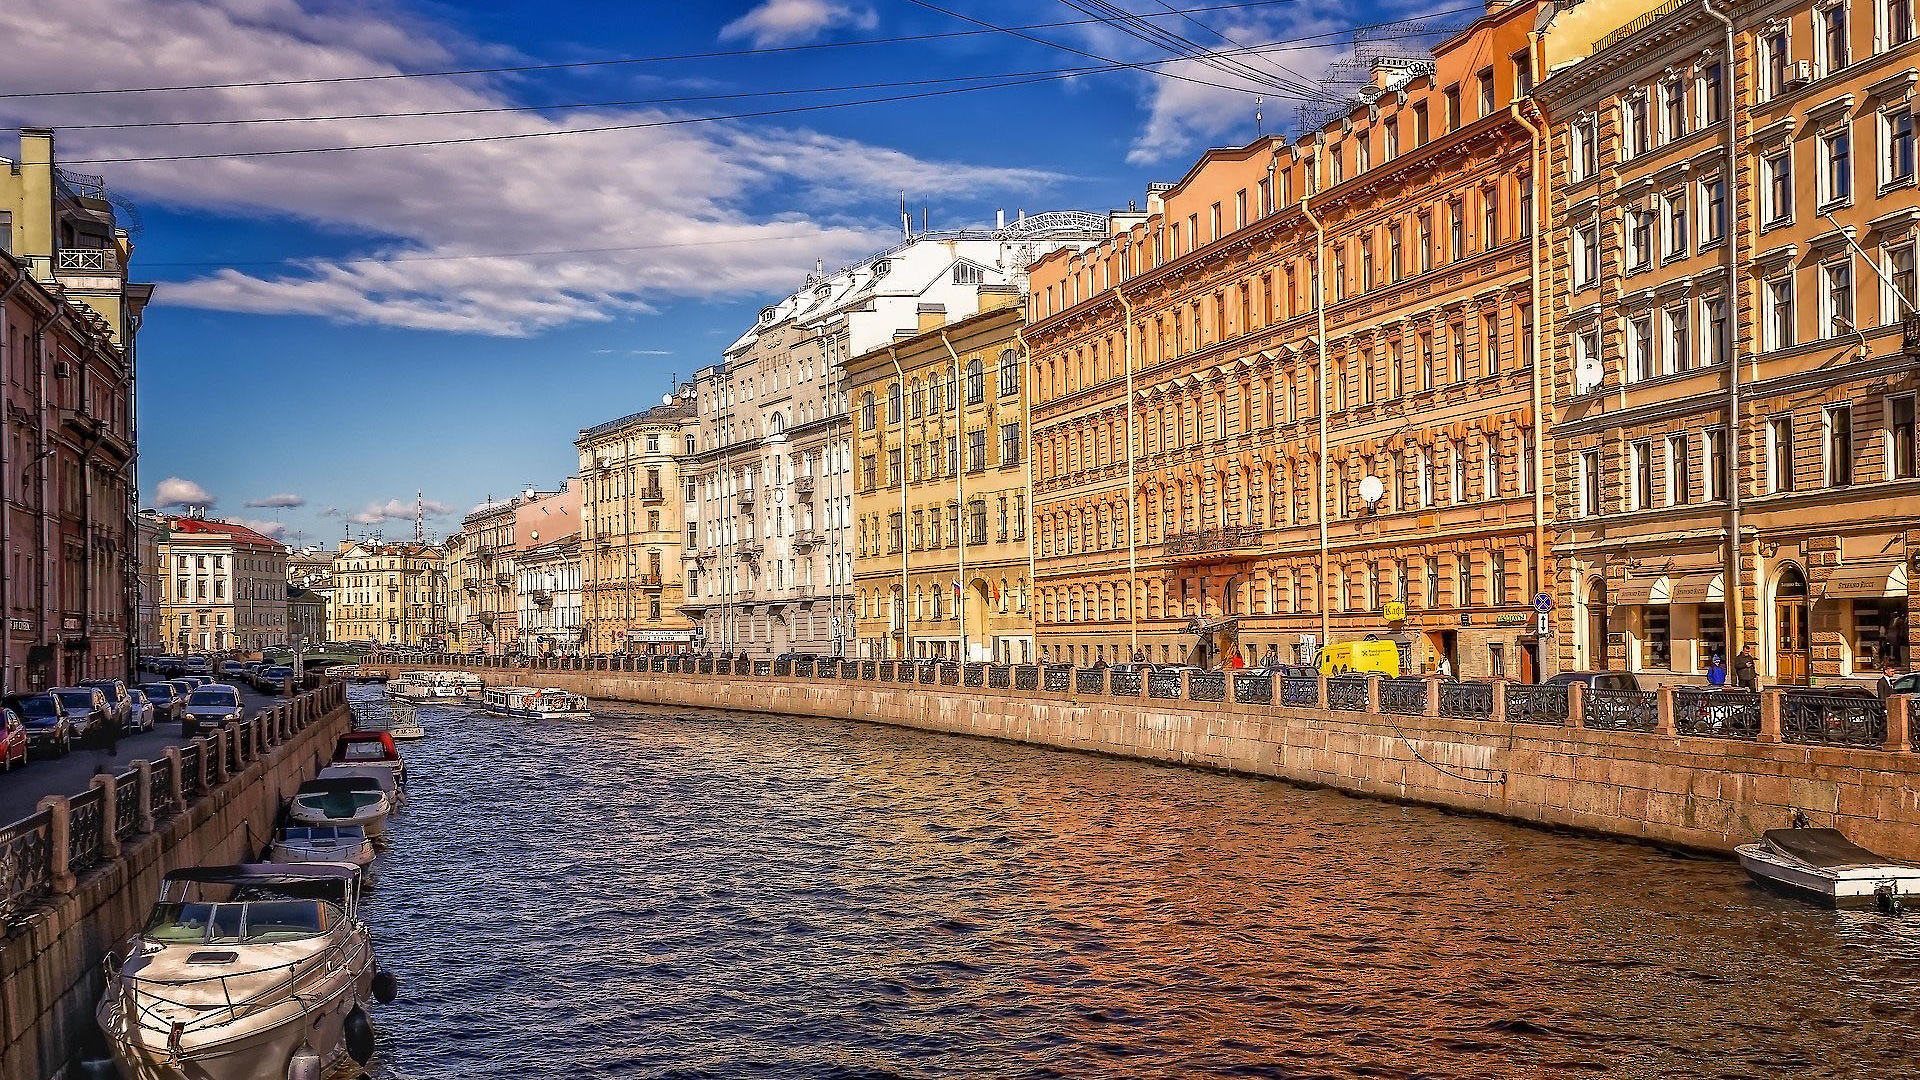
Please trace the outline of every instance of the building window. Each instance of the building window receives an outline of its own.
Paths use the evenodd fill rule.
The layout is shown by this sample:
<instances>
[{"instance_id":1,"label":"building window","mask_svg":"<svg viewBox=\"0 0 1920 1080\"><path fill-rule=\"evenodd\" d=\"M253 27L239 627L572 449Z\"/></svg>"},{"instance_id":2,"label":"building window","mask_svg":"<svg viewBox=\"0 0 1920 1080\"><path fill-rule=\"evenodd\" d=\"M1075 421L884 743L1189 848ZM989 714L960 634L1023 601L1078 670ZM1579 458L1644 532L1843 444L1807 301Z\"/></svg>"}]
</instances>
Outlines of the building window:
<instances>
[{"instance_id":1,"label":"building window","mask_svg":"<svg viewBox=\"0 0 1920 1080\"><path fill-rule=\"evenodd\" d=\"M886 420L890 425L900 423L902 419L902 388L897 382L888 386L888 392L886 412Z\"/></svg>"},{"instance_id":2,"label":"building window","mask_svg":"<svg viewBox=\"0 0 1920 1080\"><path fill-rule=\"evenodd\" d=\"M1850 256L1839 261L1823 265L1821 269L1823 282L1822 301L1822 317L1825 338L1833 338L1853 333L1855 325Z\"/></svg>"},{"instance_id":3,"label":"building window","mask_svg":"<svg viewBox=\"0 0 1920 1080\"><path fill-rule=\"evenodd\" d=\"M1590 221L1575 228L1573 237L1575 253L1575 290L1589 288L1596 284L1599 276L1600 252L1599 227L1597 221Z\"/></svg>"},{"instance_id":4,"label":"building window","mask_svg":"<svg viewBox=\"0 0 1920 1080\"><path fill-rule=\"evenodd\" d=\"M984 399L984 389L983 366L980 358L976 357L969 360L966 370L966 389L967 401L969 405L981 403Z\"/></svg>"},{"instance_id":5,"label":"building window","mask_svg":"<svg viewBox=\"0 0 1920 1080\"><path fill-rule=\"evenodd\" d=\"M1643 155L1649 151L1651 144L1647 96L1645 91L1635 91L1626 99L1624 121L1626 132L1626 142L1629 156L1636 157Z\"/></svg>"},{"instance_id":6,"label":"building window","mask_svg":"<svg viewBox=\"0 0 1920 1080\"><path fill-rule=\"evenodd\" d=\"M1725 118L1724 95L1721 62L1715 61L1703 65L1700 69L1699 81L1700 101L1700 121L1702 125L1716 123Z\"/></svg>"},{"instance_id":7,"label":"building window","mask_svg":"<svg viewBox=\"0 0 1920 1080\"><path fill-rule=\"evenodd\" d=\"M1636 272L1649 268L1653 261L1653 242L1654 228L1653 213L1644 209L1630 209L1627 214L1629 230L1629 273Z\"/></svg>"},{"instance_id":8,"label":"building window","mask_svg":"<svg viewBox=\"0 0 1920 1080\"><path fill-rule=\"evenodd\" d=\"M1628 323L1628 381L1642 381L1653 377L1658 373L1655 367L1652 314L1642 314L1629 318Z\"/></svg>"},{"instance_id":9,"label":"building window","mask_svg":"<svg viewBox=\"0 0 1920 1080\"><path fill-rule=\"evenodd\" d=\"M1463 608L1470 605L1472 594L1472 557L1467 554L1461 554L1456 558L1455 577L1455 597L1457 605Z\"/></svg>"},{"instance_id":10,"label":"building window","mask_svg":"<svg viewBox=\"0 0 1920 1080\"><path fill-rule=\"evenodd\" d=\"M1913 40L1915 33L1914 0L1885 0L1886 7L1887 47L1891 49Z\"/></svg>"},{"instance_id":11,"label":"building window","mask_svg":"<svg viewBox=\"0 0 1920 1080\"><path fill-rule=\"evenodd\" d=\"M1822 204L1830 204L1851 200L1851 148L1850 131L1845 127L1822 135L1820 141L1825 167L1822 174Z\"/></svg>"},{"instance_id":12,"label":"building window","mask_svg":"<svg viewBox=\"0 0 1920 1080\"><path fill-rule=\"evenodd\" d=\"M1428 107L1425 101L1420 101L1413 106L1414 124L1414 138L1416 146L1426 145L1430 138L1430 125Z\"/></svg>"},{"instance_id":13,"label":"building window","mask_svg":"<svg viewBox=\"0 0 1920 1080\"><path fill-rule=\"evenodd\" d=\"M1825 439L1824 468L1826 487L1849 487L1853 481L1853 437L1851 405L1828 406L1824 412L1824 431Z\"/></svg>"},{"instance_id":14,"label":"building window","mask_svg":"<svg viewBox=\"0 0 1920 1080\"><path fill-rule=\"evenodd\" d=\"M1899 321L1902 316L1920 313L1920 275L1920 265L1917 265L1915 242L1908 242L1887 247L1887 296L1885 323L1891 324Z\"/></svg>"},{"instance_id":15,"label":"building window","mask_svg":"<svg viewBox=\"0 0 1920 1080\"><path fill-rule=\"evenodd\" d=\"M986 442L987 434L985 429L975 429L968 432L967 439L967 472L978 473L984 471L986 464Z\"/></svg>"},{"instance_id":16,"label":"building window","mask_svg":"<svg viewBox=\"0 0 1920 1080\"><path fill-rule=\"evenodd\" d=\"M1686 255L1689 250L1691 238L1688 231L1687 208L1687 197L1684 188L1666 193L1662 198L1665 223L1662 254L1664 258L1674 258Z\"/></svg>"},{"instance_id":17,"label":"building window","mask_svg":"<svg viewBox=\"0 0 1920 1080\"><path fill-rule=\"evenodd\" d=\"M1650 441L1638 441L1631 445L1631 485L1629 491L1629 510L1643 510L1654 506L1654 481L1652 445Z\"/></svg>"},{"instance_id":18,"label":"building window","mask_svg":"<svg viewBox=\"0 0 1920 1080\"><path fill-rule=\"evenodd\" d=\"M1827 4L1816 11L1814 21L1819 33L1823 67L1823 74L1831 74L1844 68L1850 63L1846 4L1844 0L1830 0Z\"/></svg>"},{"instance_id":19,"label":"building window","mask_svg":"<svg viewBox=\"0 0 1920 1080\"><path fill-rule=\"evenodd\" d=\"M1728 362L1731 342L1727 318L1727 305L1723 298L1706 298L1701 300L1702 322L1702 335L1701 350L1703 362L1710 365Z\"/></svg>"},{"instance_id":20,"label":"building window","mask_svg":"<svg viewBox=\"0 0 1920 1080\"><path fill-rule=\"evenodd\" d=\"M1706 245L1718 243L1726 231L1728 206L1726 185L1723 177L1712 177L1702 182L1701 188L1702 200L1702 244Z\"/></svg>"},{"instance_id":21,"label":"building window","mask_svg":"<svg viewBox=\"0 0 1920 1080\"><path fill-rule=\"evenodd\" d=\"M1789 348L1795 343L1793 280L1791 271L1787 271L1769 280L1766 285L1767 305L1768 310L1766 332L1767 349L1774 350Z\"/></svg>"},{"instance_id":22,"label":"building window","mask_svg":"<svg viewBox=\"0 0 1920 1080\"><path fill-rule=\"evenodd\" d=\"M1570 158L1571 179L1577 183L1590 177L1597 172L1597 120L1590 115L1576 120L1570 128L1571 153Z\"/></svg>"},{"instance_id":23,"label":"building window","mask_svg":"<svg viewBox=\"0 0 1920 1080\"><path fill-rule=\"evenodd\" d=\"M1761 40L1760 50L1763 56L1764 72L1763 93L1769 98L1780 95L1786 89L1789 73L1788 31L1782 27L1767 33Z\"/></svg>"},{"instance_id":24,"label":"building window","mask_svg":"<svg viewBox=\"0 0 1920 1080\"><path fill-rule=\"evenodd\" d=\"M898 487L902 482L902 451L898 448L887 451L887 481L889 487Z\"/></svg>"},{"instance_id":25,"label":"building window","mask_svg":"<svg viewBox=\"0 0 1920 1080\"><path fill-rule=\"evenodd\" d=\"M1482 233L1483 249L1491 250L1499 243L1498 217L1498 197L1496 188L1489 187L1482 190Z\"/></svg>"},{"instance_id":26,"label":"building window","mask_svg":"<svg viewBox=\"0 0 1920 1080\"><path fill-rule=\"evenodd\" d=\"M1888 399L1887 476L1888 480L1908 480L1920 475L1920 458L1916 454L1916 398L1913 394Z\"/></svg>"},{"instance_id":27,"label":"building window","mask_svg":"<svg viewBox=\"0 0 1920 1080\"><path fill-rule=\"evenodd\" d=\"M1687 132L1685 110L1685 92L1681 79L1675 78L1664 81L1661 88L1662 102L1663 141L1671 141L1683 137Z\"/></svg>"},{"instance_id":28,"label":"building window","mask_svg":"<svg viewBox=\"0 0 1920 1080\"><path fill-rule=\"evenodd\" d=\"M1713 428L1706 431L1706 497L1712 501L1727 501L1731 477L1726 428Z\"/></svg>"},{"instance_id":29,"label":"building window","mask_svg":"<svg viewBox=\"0 0 1920 1080\"><path fill-rule=\"evenodd\" d=\"M1500 347L1498 329L1498 312L1487 312L1482 315L1481 322L1482 341L1484 361L1484 374L1497 374L1500 370Z\"/></svg>"},{"instance_id":30,"label":"building window","mask_svg":"<svg viewBox=\"0 0 1920 1080\"><path fill-rule=\"evenodd\" d=\"M1792 195L1793 189L1791 150L1783 148L1769 153L1762 158L1762 169L1765 180L1764 215L1768 225L1777 225L1790 221L1793 213Z\"/></svg>"},{"instance_id":31,"label":"building window","mask_svg":"<svg viewBox=\"0 0 1920 1080\"><path fill-rule=\"evenodd\" d=\"M1916 174L1914 115L1909 107L1882 114L1883 141L1886 148L1883 183L1892 184L1911 182Z\"/></svg>"},{"instance_id":32,"label":"building window","mask_svg":"<svg viewBox=\"0 0 1920 1080\"><path fill-rule=\"evenodd\" d=\"M1449 202L1448 207L1449 251L1450 259L1457 261L1464 256L1464 229L1461 203L1457 199Z\"/></svg>"},{"instance_id":33,"label":"building window","mask_svg":"<svg viewBox=\"0 0 1920 1080\"><path fill-rule=\"evenodd\" d=\"M863 394L861 412L861 426L863 431L873 431L876 425L876 407L875 396L871 391Z\"/></svg>"},{"instance_id":34,"label":"building window","mask_svg":"<svg viewBox=\"0 0 1920 1080\"><path fill-rule=\"evenodd\" d=\"M1664 605L1650 605L1643 609L1642 667L1657 669L1668 669L1671 665L1671 609Z\"/></svg>"},{"instance_id":35,"label":"building window","mask_svg":"<svg viewBox=\"0 0 1920 1080\"><path fill-rule=\"evenodd\" d=\"M1447 87L1443 93L1447 126L1448 131L1457 130L1461 125L1461 91L1458 85Z\"/></svg>"},{"instance_id":36,"label":"building window","mask_svg":"<svg viewBox=\"0 0 1920 1080\"><path fill-rule=\"evenodd\" d=\"M1666 326L1666 337L1662 368L1663 373L1670 374L1691 370L1690 339L1687 309L1684 305L1666 308L1663 313Z\"/></svg>"},{"instance_id":37,"label":"building window","mask_svg":"<svg viewBox=\"0 0 1920 1080\"><path fill-rule=\"evenodd\" d=\"M1781 416L1769 421L1766 428L1767 450L1767 486L1770 493L1792 492L1794 484L1793 453L1793 426L1791 416Z\"/></svg>"},{"instance_id":38,"label":"building window","mask_svg":"<svg viewBox=\"0 0 1920 1080\"><path fill-rule=\"evenodd\" d=\"M1581 451L1579 460L1580 512L1583 516L1596 516L1603 513L1601 461L1599 449Z\"/></svg>"},{"instance_id":39,"label":"building window","mask_svg":"<svg viewBox=\"0 0 1920 1080\"><path fill-rule=\"evenodd\" d=\"M1480 107L1479 112L1479 117L1486 117L1491 115L1497 110L1494 72L1491 68L1483 70L1477 74Z\"/></svg>"},{"instance_id":40,"label":"building window","mask_svg":"<svg viewBox=\"0 0 1920 1080\"><path fill-rule=\"evenodd\" d=\"M1018 463L1021 459L1021 425L1016 422L1001 425L1000 465L1004 466Z\"/></svg>"}]
</instances>

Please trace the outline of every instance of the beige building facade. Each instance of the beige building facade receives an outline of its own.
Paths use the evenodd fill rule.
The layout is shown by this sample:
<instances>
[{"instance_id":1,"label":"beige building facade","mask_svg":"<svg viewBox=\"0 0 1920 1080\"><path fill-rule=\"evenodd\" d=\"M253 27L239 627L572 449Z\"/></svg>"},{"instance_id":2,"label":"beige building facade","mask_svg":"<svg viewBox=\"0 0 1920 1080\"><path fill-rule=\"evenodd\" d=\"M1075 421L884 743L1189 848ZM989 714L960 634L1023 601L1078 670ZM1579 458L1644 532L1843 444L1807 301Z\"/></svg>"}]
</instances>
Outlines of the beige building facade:
<instances>
[{"instance_id":1,"label":"beige building facade","mask_svg":"<svg viewBox=\"0 0 1920 1080\"><path fill-rule=\"evenodd\" d=\"M244 526L200 517L166 518L156 545L162 576L160 634L166 647L177 652L256 652L268 646L286 643L289 628L286 576L286 549L277 542Z\"/></svg>"},{"instance_id":2,"label":"beige building facade","mask_svg":"<svg viewBox=\"0 0 1920 1080\"><path fill-rule=\"evenodd\" d=\"M683 481L681 461L692 449L695 415L694 386L684 385L659 406L581 431L576 440L581 498L580 571L582 649L591 654L677 652L692 648L696 623L686 615L683 552L691 481Z\"/></svg>"},{"instance_id":3,"label":"beige building facade","mask_svg":"<svg viewBox=\"0 0 1920 1080\"><path fill-rule=\"evenodd\" d=\"M1033 553L1029 542L1026 378L1016 336L1025 318L1018 289L982 290L980 314L948 323L939 312L928 312L920 331L846 361L844 374L854 409L854 566L858 656L880 658L927 657L1030 664L1036 655L1029 603Z\"/></svg>"},{"instance_id":4,"label":"beige building facade","mask_svg":"<svg viewBox=\"0 0 1920 1080\"><path fill-rule=\"evenodd\" d=\"M340 641L436 647L445 639L446 575L443 555L435 546L424 543L343 542L333 564L332 631Z\"/></svg>"}]
</instances>

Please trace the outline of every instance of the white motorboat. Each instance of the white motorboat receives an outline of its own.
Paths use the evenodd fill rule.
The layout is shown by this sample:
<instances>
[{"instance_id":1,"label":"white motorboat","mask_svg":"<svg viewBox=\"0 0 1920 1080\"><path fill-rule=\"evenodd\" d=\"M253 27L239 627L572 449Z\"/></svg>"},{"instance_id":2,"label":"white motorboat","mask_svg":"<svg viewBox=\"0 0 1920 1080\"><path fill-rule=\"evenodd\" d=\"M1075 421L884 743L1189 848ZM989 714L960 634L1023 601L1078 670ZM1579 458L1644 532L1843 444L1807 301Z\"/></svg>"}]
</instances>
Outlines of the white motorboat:
<instances>
[{"instance_id":1,"label":"white motorboat","mask_svg":"<svg viewBox=\"0 0 1920 1080\"><path fill-rule=\"evenodd\" d=\"M486 711L500 715L530 719L591 719L587 698L581 695L553 688L541 689L521 687L495 687L484 690L483 705Z\"/></svg>"},{"instance_id":2,"label":"white motorboat","mask_svg":"<svg viewBox=\"0 0 1920 1080\"><path fill-rule=\"evenodd\" d=\"M1878 908L1891 912L1920 901L1920 866L1900 864L1850 842L1839 830L1828 828L1787 828L1766 831L1758 842L1737 846L1735 851L1743 867L1758 882L1778 886L1833 908Z\"/></svg>"},{"instance_id":3,"label":"white motorboat","mask_svg":"<svg viewBox=\"0 0 1920 1080\"><path fill-rule=\"evenodd\" d=\"M394 742L394 738L390 731L378 730L360 730L346 732L337 738L330 765L379 766L392 772L399 787L404 787L408 776L406 764Z\"/></svg>"},{"instance_id":4,"label":"white motorboat","mask_svg":"<svg viewBox=\"0 0 1920 1080\"><path fill-rule=\"evenodd\" d=\"M388 793L393 782L390 775L384 785L377 777L362 775L330 778L317 778L300 786L291 800L288 812L293 823L305 825L359 826L371 837L377 837L383 830L386 819L396 807Z\"/></svg>"},{"instance_id":5,"label":"white motorboat","mask_svg":"<svg viewBox=\"0 0 1920 1080\"><path fill-rule=\"evenodd\" d=\"M387 798L396 812L406 803L405 770L396 770L384 762L344 763L335 762L322 768L314 779L321 781L336 781L362 779L371 780Z\"/></svg>"},{"instance_id":6,"label":"white motorboat","mask_svg":"<svg viewBox=\"0 0 1920 1080\"><path fill-rule=\"evenodd\" d=\"M190 868L169 873L144 928L129 941L117 963L110 960L108 986L95 1014L123 1080L275 1080L336 1074L367 1063L374 1051L374 1030L366 1008L369 999L393 1000L393 977L376 972L370 935L357 916L360 876L357 867L330 863L292 863Z\"/></svg>"},{"instance_id":7,"label":"white motorboat","mask_svg":"<svg viewBox=\"0 0 1920 1080\"><path fill-rule=\"evenodd\" d=\"M270 856L274 862L346 863L359 867L364 876L370 876L375 854L373 844L363 828L356 826L323 826L289 825L282 829L271 845Z\"/></svg>"}]
</instances>

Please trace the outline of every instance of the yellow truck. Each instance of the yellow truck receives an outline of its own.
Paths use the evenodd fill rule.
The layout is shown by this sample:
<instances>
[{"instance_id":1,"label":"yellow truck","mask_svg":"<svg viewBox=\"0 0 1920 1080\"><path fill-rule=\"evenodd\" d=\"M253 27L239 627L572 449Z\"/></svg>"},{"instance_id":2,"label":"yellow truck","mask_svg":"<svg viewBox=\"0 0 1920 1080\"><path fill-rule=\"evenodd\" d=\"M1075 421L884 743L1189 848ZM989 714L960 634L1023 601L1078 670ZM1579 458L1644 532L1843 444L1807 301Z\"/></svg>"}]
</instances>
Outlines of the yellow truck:
<instances>
[{"instance_id":1,"label":"yellow truck","mask_svg":"<svg viewBox=\"0 0 1920 1080\"><path fill-rule=\"evenodd\" d=\"M1318 660L1319 671L1329 676L1348 674L1377 674L1394 678L1401 674L1399 646L1392 640L1367 639L1333 643L1321 649Z\"/></svg>"}]
</instances>

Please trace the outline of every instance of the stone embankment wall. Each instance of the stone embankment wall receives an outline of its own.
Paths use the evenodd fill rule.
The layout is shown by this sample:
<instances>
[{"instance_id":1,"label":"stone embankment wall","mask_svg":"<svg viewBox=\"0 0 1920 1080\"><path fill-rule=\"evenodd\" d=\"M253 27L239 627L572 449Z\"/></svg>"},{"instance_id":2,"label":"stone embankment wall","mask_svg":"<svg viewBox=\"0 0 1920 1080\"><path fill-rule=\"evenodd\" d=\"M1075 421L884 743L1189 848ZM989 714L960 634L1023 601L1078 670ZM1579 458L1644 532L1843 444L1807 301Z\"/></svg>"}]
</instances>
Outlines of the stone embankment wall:
<instances>
[{"instance_id":1,"label":"stone embankment wall","mask_svg":"<svg viewBox=\"0 0 1920 1080\"><path fill-rule=\"evenodd\" d=\"M807 678L479 667L471 670L490 684L552 686L600 700L647 705L802 715L877 723L1237 772L1377 797L1724 853L1803 812L1817 824L1837 825L1858 842L1893 857L1920 861L1920 761L1906 717L1909 699L1895 698L1882 745L1865 747L1804 745L1782 741L1780 694L1766 693L1755 738L1737 739L1674 734L1671 702L1662 699L1658 731L1603 730L1580 723L1577 689L1574 721L1560 725L1452 719L1429 715L1390 714L1379 709L1380 680L1369 687L1370 708L1348 711L1228 701L1208 701Z\"/></svg>"},{"instance_id":2,"label":"stone embankment wall","mask_svg":"<svg viewBox=\"0 0 1920 1080\"><path fill-rule=\"evenodd\" d=\"M94 1010L104 986L104 958L143 924L165 873L178 867L245 862L269 839L284 800L327 761L337 736L352 726L342 684L335 683L301 696L236 728L198 739L154 762L140 762L121 778L100 777L84 799L49 798L35 817L8 827L5 838L16 846L30 829L43 856L32 893L8 892L18 906L0 953L0 1080L41 1080L76 1075L72 1058L96 1042ZM133 808L115 804L134 798Z\"/></svg>"}]
</instances>

